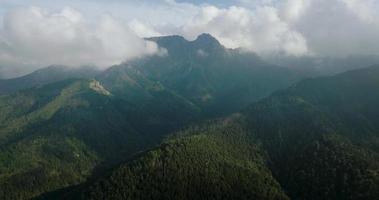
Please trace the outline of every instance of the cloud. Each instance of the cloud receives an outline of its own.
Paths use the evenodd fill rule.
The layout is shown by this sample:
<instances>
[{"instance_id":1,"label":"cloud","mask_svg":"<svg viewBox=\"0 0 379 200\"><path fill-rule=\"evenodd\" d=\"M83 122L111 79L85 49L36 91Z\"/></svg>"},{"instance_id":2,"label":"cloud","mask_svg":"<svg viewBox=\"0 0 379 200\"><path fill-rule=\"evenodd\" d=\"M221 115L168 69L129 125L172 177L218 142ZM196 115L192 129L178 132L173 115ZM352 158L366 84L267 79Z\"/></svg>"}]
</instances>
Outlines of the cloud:
<instances>
[{"instance_id":1,"label":"cloud","mask_svg":"<svg viewBox=\"0 0 379 200\"><path fill-rule=\"evenodd\" d=\"M199 57L208 57L209 55L207 52L201 49L198 49L200 50L196 50L198 51L196 52Z\"/></svg>"},{"instance_id":2,"label":"cloud","mask_svg":"<svg viewBox=\"0 0 379 200\"><path fill-rule=\"evenodd\" d=\"M343 56L361 54L378 54L379 50L379 40L377 36L379 35L379 14L377 11L379 8L379 2L375 0L298 0L288 0L282 5L281 12L281 16L289 25L293 29L298 31L307 41L308 46L314 54L329 56Z\"/></svg>"},{"instance_id":3,"label":"cloud","mask_svg":"<svg viewBox=\"0 0 379 200\"><path fill-rule=\"evenodd\" d=\"M231 48L236 48L241 47L262 54L266 54L276 52L281 52L293 55L299 55L306 54L308 51L305 38L295 30L291 29L289 25L279 17L279 13L276 8L266 6L258 7L254 12L242 7L233 7L222 9L212 6L207 6L202 8L198 15L197 15L187 24L183 26L183 34L189 38L194 38L201 33L206 32L215 36L224 45Z\"/></svg>"},{"instance_id":4,"label":"cloud","mask_svg":"<svg viewBox=\"0 0 379 200\"><path fill-rule=\"evenodd\" d=\"M285 0L281 1L271 0L238 0L240 6L233 6L225 8L220 8L213 6L199 6L199 11L187 23L183 25L180 33L191 39L203 32L207 32L215 36L224 45L231 48L242 47L262 55L270 54L279 52L291 55L314 55L338 57L341 56L378 54L379 50L379 12L379 1L375 0Z\"/></svg>"},{"instance_id":5,"label":"cloud","mask_svg":"<svg viewBox=\"0 0 379 200\"><path fill-rule=\"evenodd\" d=\"M81 13L71 8L67 7L58 12L50 12L37 7L28 7L26 8L19 8L9 11L4 17L3 26L0 30L0 59L1 65L24 66L45 66L53 64L60 64L72 66L87 65L95 65L102 68L145 55L151 55L159 52L159 49L155 43L146 41L137 36L127 25L120 21L109 15L101 15L96 23L92 23L84 18Z\"/></svg>"},{"instance_id":6,"label":"cloud","mask_svg":"<svg viewBox=\"0 0 379 200\"><path fill-rule=\"evenodd\" d=\"M136 35L137 35L142 38L153 37L162 36L162 34L156 30L150 25L143 23L140 21L136 19L133 19L129 24L130 29L134 31Z\"/></svg>"},{"instance_id":7,"label":"cloud","mask_svg":"<svg viewBox=\"0 0 379 200\"><path fill-rule=\"evenodd\" d=\"M22 66L26 68L33 66L42 66L55 63L72 65L89 64L95 64L104 67L126 60L145 55L161 52L155 44L143 41L141 37L178 34L183 35L188 39L193 39L201 33L209 33L216 37L223 45L232 48L240 47L262 55L280 52L291 55L303 55L340 56L363 54L379 54L379 12L379 0L246 0L218 1L218 7L211 4L217 1L210 1L195 4L190 1L160 0L153 1L143 0L132 0L128 1L116 0L109 1L101 0L71 0L55 2L44 0L27 1L23 0L0 0L0 71L11 66ZM34 3L44 8L27 7ZM21 5L27 8L12 10L17 6ZM57 12L65 6L71 7Z\"/></svg>"}]
</instances>

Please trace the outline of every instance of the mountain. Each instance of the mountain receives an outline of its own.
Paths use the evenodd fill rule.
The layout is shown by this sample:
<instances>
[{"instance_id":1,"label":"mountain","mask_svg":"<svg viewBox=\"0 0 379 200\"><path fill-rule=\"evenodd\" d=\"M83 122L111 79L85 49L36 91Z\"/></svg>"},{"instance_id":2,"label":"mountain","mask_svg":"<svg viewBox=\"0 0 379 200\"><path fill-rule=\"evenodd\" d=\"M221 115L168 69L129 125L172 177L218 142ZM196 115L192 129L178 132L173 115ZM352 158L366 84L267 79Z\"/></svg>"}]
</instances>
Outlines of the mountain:
<instances>
[{"instance_id":1,"label":"mountain","mask_svg":"<svg viewBox=\"0 0 379 200\"><path fill-rule=\"evenodd\" d=\"M341 57L336 57L314 56L316 55L308 56L291 56L279 54L275 55L265 56L261 58L268 63L279 65L290 69L294 69L305 74L309 77L314 77L335 75L341 73L351 70L365 68L368 66L377 65L379 64L379 55L356 55Z\"/></svg>"},{"instance_id":2,"label":"mountain","mask_svg":"<svg viewBox=\"0 0 379 200\"><path fill-rule=\"evenodd\" d=\"M150 79L158 81L167 88L171 89L180 95L188 99L200 107L211 116L232 113L243 108L252 102L256 101L270 94L277 89L283 89L304 77L295 70L291 70L266 63L253 53L248 53L238 49L227 49L220 44L215 38L208 34L203 34L193 41L188 41L179 36L171 36L152 38L160 47L166 49L168 53L164 56L156 56L138 60L129 64L136 68L144 74Z\"/></svg>"},{"instance_id":3,"label":"mountain","mask_svg":"<svg viewBox=\"0 0 379 200\"><path fill-rule=\"evenodd\" d=\"M153 147L158 144L170 133L203 119L237 111L245 105L261 98L273 91L290 84L298 78L295 73L276 66L267 65L256 56L238 51L225 49L219 42L210 35L204 34L194 41L188 41L176 36L155 38L159 46L167 50L167 55L157 55L139 59L132 62L113 66L102 72L88 72L84 69L68 69L58 66L46 68L16 79L3 80L2 90L6 95L0 96L0 199L27 199L48 192L83 183L91 175L103 172L116 164L129 158L136 153Z\"/></svg>"},{"instance_id":4,"label":"mountain","mask_svg":"<svg viewBox=\"0 0 379 200\"><path fill-rule=\"evenodd\" d=\"M192 105L162 88L153 88L149 95L155 95L148 99L140 99L140 104L134 104L116 96L111 92L104 88L100 82L93 80L70 79L27 90L10 95L0 97L0 199L27 199L45 192L81 183L97 169L109 166L137 152L154 145L162 138L163 133L169 132L186 124L191 117L195 117L198 111Z\"/></svg>"},{"instance_id":5,"label":"mountain","mask_svg":"<svg viewBox=\"0 0 379 200\"><path fill-rule=\"evenodd\" d=\"M259 148L255 148L239 127L234 124L229 124L225 121L207 126L195 127L180 133L181 137L169 139L160 146L145 153L133 160L116 168L112 172L88 185L83 186L69 195L60 195L59 199L263 199L271 199L284 200L288 198L265 164L262 153Z\"/></svg>"},{"instance_id":6,"label":"mountain","mask_svg":"<svg viewBox=\"0 0 379 200\"><path fill-rule=\"evenodd\" d=\"M55 66L46 67L24 76L16 78L0 80L0 95L9 94L21 90L35 87L39 87L47 84L71 78L92 78L96 76L99 72L99 71L92 67L85 67L73 68L57 65L53 65Z\"/></svg>"},{"instance_id":7,"label":"mountain","mask_svg":"<svg viewBox=\"0 0 379 200\"><path fill-rule=\"evenodd\" d=\"M116 199L189 199L193 197L200 199L341 199L377 199L379 188L379 109L379 65L368 68L351 71L334 76L304 80L285 90L279 91L264 99L251 105L241 112L220 120L193 127L176 134L158 147L143 153L117 167L109 172L65 193L60 196L66 198L99 199L107 198Z\"/></svg>"},{"instance_id":8,"label":"mountain","mask_svg":"<svg viewBox=\"0 0 379 200\"><path fill-rule=\"evenodd\" d=\"M363 93L354 101L344 101L349 95L364 91L349 85L335 77L303 81L286 90L297 81L304 77L304 73L267 63L254 54L237 49L227 49L209 34L203 34L193 41L188 41L179 36L151 38L167 53L137 59L133 61L113 66L104 71L86 76L57 75L53 81L54 73L49 77L48 70L59 72L60 68L45 69L13 81L21 85L5 95L0 95L0 199L28 199L40 196L48 198L52 195L61 194L73 188L86 194L107 195L116 190L115 195L124 195L125 190L135 193L133 198L151 190L162 191L156 198L169 198L172 193L190 195L184 191L194 191L201 198L230 198L287 199L297 193L301 196L307 194L295 191L284 175L293 173L291 166L297 164L292 158L298 151L306 148L310 141L320 140L320 131L333 130L338 123L341 130L350 130L357 118L362 119L347 135L337 134L349 142L356 134L351 131L371 130L376 121L366 121L365 114L375 120L376 99L362 101ZM356 155L357 163L368 162L374 174L364 173L368 181L375 181L375 163L364 156L369 154L375 157L375 139L370 132L359 140L361 150L357 150L356 143L342 145L335 143L339 153L345 156L349 166L356 166L350 162L350 154ZM336 107L344 105L360 109L359 102L370 104L367 108L367 113L360 113L356 110L348 110L352 114L311 100L321 98L335 99L343 87L346 92L337 102L329 101ZM204 126L199 131L182 134L172 140L164 141L169 134L205 121L226 116L237 112L241 114ZM124 184L122 175L119 180L113 173L119 173L129 177L132 184ZM174 188L182 182L182 172L187 174L183 188ZM110 183L109 179L115 179L115 188L101 185ZM372 80L362 75L362 80L351 77L355 82ZM170 171L166 173L162 163L168 163ZM317 91L315 98L304 91ZM355 184L367 180L361 178L350 182ZM146 177L153 185L144 185ZM325 93L326 89L331 84L330 93ZM199 183L204 183L204 188L198 188ZM302 89L308 82L310 88ZM266 97L274 92L282 89L272 96ZM376 86L368 87L372 92ZM348 117L343 122L340 117ZM208 131L208 126L216 128ZM341 169L346 165L342 162Z\"/></svg>"},{"instance_id":9,"label":"mountain","mask_svg":"<svg viewBox=\"0 0 379 200\"><path fill-rule=\"evenodd\" d=\"M379 94L377 89L379 85L379 65L369 68L347 72L336 76L316 79L306 80L283 92L279 92L266 100L252 106L247 112L249 126L258 129L255 134L258 139L263 140L270 157L273 167L273 172L281 184L288 188L290 196L302 199L310 199L318 195L320 199L375 199L379 188L378 175L379 166L377 161L378 155L378 109Z\"/></svg>"},{"instance_id":10,"label":"mountain","mask_svg":"<svg viewBox=\"0 0 379 200\"><path fill-rule=\"evenodd\" d=\"M255 54L238 50L226 49L212 36L208 34L203 34L193 41L188 41L180 36L166 36L146 39L156 42L161 48L166 50L168 54L150 56L119 65L113 66L104 72L97 71L90 67L72 68L61 66L53 66L41 69L22 77L4 80L0 80L0 94L8 94L25 89L42 86L54 82L71 78L81 78L88 79L95 78L101 82L110 90L117 90L125 95L127 91L129 95L143 95L138 93L139 89L131 91L124 90L123 86L125 82L127 87L133 85L127 76L138 76L146 81L155 82L192 102L210 116L214 116L233 113L279 89L284 89L307 75L300 73L296 70L292 70L267 63ZM139 87L137 83L133 86Z\"/></svg>"}]
</instances>

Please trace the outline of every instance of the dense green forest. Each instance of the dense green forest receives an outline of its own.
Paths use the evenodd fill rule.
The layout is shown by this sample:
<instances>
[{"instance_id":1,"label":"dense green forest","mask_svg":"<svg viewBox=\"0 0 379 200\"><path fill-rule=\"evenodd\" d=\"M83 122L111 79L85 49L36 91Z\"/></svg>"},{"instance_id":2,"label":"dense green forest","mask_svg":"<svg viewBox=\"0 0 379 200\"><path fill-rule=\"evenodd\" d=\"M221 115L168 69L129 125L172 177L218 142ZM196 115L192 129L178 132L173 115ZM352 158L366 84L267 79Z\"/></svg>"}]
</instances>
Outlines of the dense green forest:
<instances>
[{"instance_id":1,"label":"dense green forest","mask_svg":"<svg viewBox=\"0 0 379 200\"><path fill-rule=\"evenodd\" d=\"M1 182L4 186L0 188L1 196L10 198L14 195L23 198L46 191L53 190L81 182L92 173L93 169L103 162L109 164L156 143L163 133L172 131L175 127L179 127L198 112L192 105L171 94L160 90L156 95L165 95L171 102L171 107L159 107L159 97L152 100L146 100L145 108L137 108L122 100L114 97L96 81L69 80L46 86L36 90L30 90L12 95L2 97L1 134L0 164ZM149 113L141 116L144 110ZM160 119L158 123L153 120Z\"/></svg>"},{"instance_id":2,"label":"dense green forest","mask_svg":"<svg viewBox=\"0 0 379 200\"><path fill-rule=\"evenodd\" d=\"M90 66L77 68L72 68L65 66L57 65L53 65L48 67L40 69L27 75L15 78L9 79L0 79L0 95L10 94L18 91L35 87L39 87L48 84L68 79L79 78L92 78L99 74L101 70L96 70L95 68Z\"/></svg>"},{"instance_id":3,"label":"dense green forest","mask_svg":"<svg viewBox=\"0 0 379 200\"><path fill-rule=\"evenodd\" d=\"M263 152L250 141L243 129L234 123L220 122L216 124L209 124L203 127L194 127L184 132L178 138L172 138L165 142L159 147L149 151L139 158L117 168L108 175L83 189L62 198L101 199L278 199L288 199L266 165L263 156Z\"/></svg>"},{"instance_id":4,"label":"dense green forest","mask_svg":"<svg viewBox=\"0 0 379 200\"><path fill-rule=\"evenodd\" d=\"M199 127L195 126L174 135L159 147L142 154L113 170L108 174L68 192L68 197L81 197L85 199L101 199L107 197L114 199L184 199L188 198L203 199L339 199L377 199L379 194L379 162L377 118L378 114L375 110L379 101L379 93L374 89L379 87L379 66L353 71L332 77L305 80L286 90L278 92L263 100L251 105L248 109L219 121L207 123ZM358 115L354 124L351 118ZM365 95L369 90L370 96Z\"/></svg>"},{"instance_id":5,"label":"dense green forest","mask_svg":"<svg viewBox=\"0 0 379 200\"><path fill-rule=\"evenodd\" d=\"M211 36L204 34L194 41L188 41L176 36L151 38L168 51L167 55L142 58L129 63L113 66L102 72L86 68L72 69L60 66L54 66L39 70L23 77L1 81L0 93L5 95L0 96L0 198L9 199L24 199L83 183L95 173L100 173L127 159L134 154L156 146L169 134L182 128L210 118L223 116L237 111L252 102L262 98L276 90L290 85L303 76L291 70L264 63L257 55L227 49ZM199 50L206 51L207 55L199 54Z\"/></svg>"},{"instance_id":6,"label":"dense green forest","mask_svg":"<svg viewBox=\"0 0 379 200\"><path fill-rule=\"evenodd\" d=\"M60 75L62 68L51 67L17 79L2 80L0 103L0 199L242 199L339 199L377 199L379 195L379 67L375 66L328 77L299 80L309 76L303 72L267 64L254 54L225 48L210 35L204 34L192 42L178 36L149 38L167 50L167 55L146 57L111 67L103 72L93 71L67 71L64 80L54 80L54 76L46 76L53 71ZM13 82L21 83L14 87Z\"/></svg>"}]
</instances>

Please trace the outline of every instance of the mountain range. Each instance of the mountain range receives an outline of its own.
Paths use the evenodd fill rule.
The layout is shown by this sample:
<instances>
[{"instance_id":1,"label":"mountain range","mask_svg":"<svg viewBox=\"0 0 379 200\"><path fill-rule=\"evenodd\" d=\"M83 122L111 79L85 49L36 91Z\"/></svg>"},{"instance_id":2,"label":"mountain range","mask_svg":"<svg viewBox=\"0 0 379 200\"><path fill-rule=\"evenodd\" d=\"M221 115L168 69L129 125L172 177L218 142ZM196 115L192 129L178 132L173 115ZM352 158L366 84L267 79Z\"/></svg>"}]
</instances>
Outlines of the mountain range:
<instances>
[{"instance_id":1,"label":"mountain range","mask_svg":"<svg viewBox=\"0 0 379 200\"><path fill-rule=\"evenodd\" d=\"M240 112L225 118L189 128L176 134L165 141L158 147L143 153L90 182L70 191L66 197L82 199L102 199L106 198L117 199L377 199L379 188L378 108L379 66L345 73L331 77L305 80L285 90L276 93L252 105Z\"/></svg>"},{"instance_id":2,"label":"mountain range","mask_svg":"<svg viewBox=\"0 0 379 200\"><path fill-rule=\"evenodd\" d=\"M167 36L146 39L155 42L167 52L163 55L154 55L113 66L103 71L86 68L69 68L61 66L51 66L22 77L0 81L0 199L246 199L376 199L379 189L379 141L378 137L379 101L379 65L325 77L311 78L309 73L298 69L270 64L255 54L238 49L227 49L209 34L203 34L193 41L188 41L180 36Z\"/></svg>"}]
</instances>

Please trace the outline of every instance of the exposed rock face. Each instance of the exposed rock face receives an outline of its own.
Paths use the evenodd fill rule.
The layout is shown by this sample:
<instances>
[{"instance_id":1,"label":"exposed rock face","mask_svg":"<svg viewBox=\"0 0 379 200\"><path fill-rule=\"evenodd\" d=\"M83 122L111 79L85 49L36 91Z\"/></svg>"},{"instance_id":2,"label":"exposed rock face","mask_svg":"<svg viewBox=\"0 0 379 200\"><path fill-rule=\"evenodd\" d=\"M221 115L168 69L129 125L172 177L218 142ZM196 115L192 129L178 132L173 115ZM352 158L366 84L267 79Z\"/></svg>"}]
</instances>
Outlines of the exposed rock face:
<instances>
[{"instance_id":1,"label":"exposed rock face","mask_svg":"<svg viewBox=\"0 0 379 200\"><path fill-rule=\"evenodd\" d=\"M108 96L112 94L104 88L100 83L101 82L99 82L95 80L93 80L92 82L91 80L89 87L95 91L99 93L107 96Z\"/></svg>"}]
</instances>

